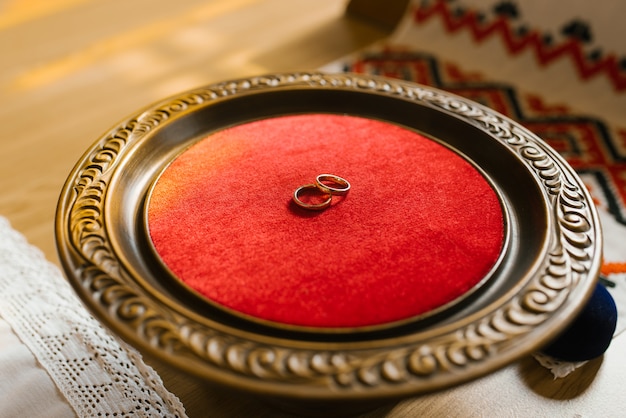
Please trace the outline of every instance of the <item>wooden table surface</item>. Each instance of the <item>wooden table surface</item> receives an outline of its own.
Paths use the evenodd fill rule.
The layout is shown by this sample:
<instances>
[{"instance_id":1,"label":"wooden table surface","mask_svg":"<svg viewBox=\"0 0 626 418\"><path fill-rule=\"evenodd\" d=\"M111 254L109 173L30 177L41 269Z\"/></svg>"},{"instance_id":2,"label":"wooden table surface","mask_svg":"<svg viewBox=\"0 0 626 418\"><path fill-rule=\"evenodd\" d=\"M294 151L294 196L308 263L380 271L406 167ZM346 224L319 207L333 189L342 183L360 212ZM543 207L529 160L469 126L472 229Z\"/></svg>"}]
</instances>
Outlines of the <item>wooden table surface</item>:
<instances>
[{"instance_id":1,"label":"wooden table surface","mask_svg":"<svg viewBox=\"0 0 626 418\"><path fill-rule=\"evenodd\" d=\"M80 0L0 0L0 212L53 262L58 264L53 231L56 202L65 179L84 151L104 132L124 117L157 100L184 90L223 80L266 73L317 68L388 35L381 28L344 16L346 1L332 0ZM553 380L549 372L530 357L471 384L387 406L368 414L372 417L441 416L625 416L626 407L619 380L626 375L626 340L620 336L603 358L594 360L565 379ZM155 363L170 390L182 399L191 417L278 417L283 415L255 400L221 392Z\"/></svg>"}]
</instances>

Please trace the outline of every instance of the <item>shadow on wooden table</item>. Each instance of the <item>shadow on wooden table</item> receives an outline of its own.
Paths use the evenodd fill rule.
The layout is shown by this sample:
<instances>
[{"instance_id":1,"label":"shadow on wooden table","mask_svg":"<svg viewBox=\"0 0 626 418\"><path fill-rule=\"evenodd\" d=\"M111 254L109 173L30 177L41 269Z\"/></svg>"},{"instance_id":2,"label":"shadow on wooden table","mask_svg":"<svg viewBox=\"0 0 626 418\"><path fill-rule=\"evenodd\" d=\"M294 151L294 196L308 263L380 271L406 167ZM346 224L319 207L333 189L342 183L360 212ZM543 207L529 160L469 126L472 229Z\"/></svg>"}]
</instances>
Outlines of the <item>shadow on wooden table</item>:
<instances>
[{"instance_id":1,"label":"shadow on wooden table","mask_svg":"<svg viewBox=\"0 0 626 418\"><path fill-rule=\"evenodd\" d=\"M601 366L603 361L602 357L592 360L580 367L564 378L554 378L550 371L540 365L533 357L528 357L520 361L518 366L520 376L529 389L542 397L555 400L565 400L574 399L582 395L591 385ZM544 371L537 373L537 368Z\"/></svg>"},{"instance_id":2,"label":"shadow on wooden table","mask_svg":"<svg viewBox=\"0 0 626 418\"><path fill-rule=\"evenodd\" d=\"M361 19L350 16L346 16L339 19L332 20L297 38L285 38L283 43L277 42L270 51L265 51L254 57L249 58L251 62L262 68L280 67L282 71L305 70L311 70L342 58L349 54L366 47L389 36L390 31L382 27L373 25ZM302 62L309 62L314 66L310 68L301 68Z\"/></svg>"}]
</instances>

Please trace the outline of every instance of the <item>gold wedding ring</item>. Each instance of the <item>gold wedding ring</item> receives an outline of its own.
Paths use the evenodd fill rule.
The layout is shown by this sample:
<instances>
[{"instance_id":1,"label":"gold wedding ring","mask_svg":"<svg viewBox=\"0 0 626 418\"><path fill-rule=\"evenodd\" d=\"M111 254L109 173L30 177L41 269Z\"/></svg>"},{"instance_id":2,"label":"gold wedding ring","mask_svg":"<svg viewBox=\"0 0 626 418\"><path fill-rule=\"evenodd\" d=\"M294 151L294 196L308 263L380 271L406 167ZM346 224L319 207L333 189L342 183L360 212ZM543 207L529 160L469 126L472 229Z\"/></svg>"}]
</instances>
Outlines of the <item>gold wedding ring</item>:
<instances>
[{"instance_id":1,"label":"gold wedding ring","mask_svg":"<svg viewBox=\"0 0 626 418\"><path fill-rule=\"evenodd\" d=\"M316 184L308 184L298 187L295 191L292 197L293 201L300 207L308 210L319 211L326 209L331 205L333 195L338 195L342 196L347 194L351 187L349 182L344 178L331 174L321 174L316 177ZM301 200L300 197L301 193L306 190L314 190L328 196L327 199L320 203L307 203Z\"/></svg>"},{"instance_id":2,"label":"gold wedding ring","mask_svg":"<svg viewBox=\"0 0 626 418\"><path fill-rule=\"evenodd\" d=\"M322 192L323 194L328 195L328 198L322 202L317 204L307 203L301 200L299 196L302 191L307 190L315 190L319 192L321 191L316 184L307 184L297 188L293 195L293 201L299 206L303 208L308 210L319 211L323 210L330 206L332 199L332 194L326 192Z\"/></svg>"},{"instance_id":3,"label":"gold wedding ring","mask_svg":"<svg viewBox=\"0 0 626 418\"><path fill-rule=\"evenodd\" d=\"M316 184L319 189L324 192L333 195L346 195L349 191L351 186L349 182L345 179L341 177L331 174L319 174L316 179ZM335 187L338 185L339 187Z\"/></svg>"}]
</instances>

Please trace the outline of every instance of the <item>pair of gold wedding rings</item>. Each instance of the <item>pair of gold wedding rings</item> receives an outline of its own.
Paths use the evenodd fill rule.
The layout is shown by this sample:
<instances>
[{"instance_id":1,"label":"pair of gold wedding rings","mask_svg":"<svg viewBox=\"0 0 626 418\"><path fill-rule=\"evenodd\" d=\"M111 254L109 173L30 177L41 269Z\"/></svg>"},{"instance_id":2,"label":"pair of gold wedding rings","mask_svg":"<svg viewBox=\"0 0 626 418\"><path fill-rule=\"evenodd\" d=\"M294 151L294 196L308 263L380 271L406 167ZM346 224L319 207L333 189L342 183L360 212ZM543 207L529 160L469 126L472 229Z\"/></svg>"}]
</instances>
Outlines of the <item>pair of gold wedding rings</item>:
<instances>
[{"instance_id":1,"label":"pair of gold wedding rings","mask_svg":"<svg viewBox=\"0 0 626 418\"><path fill-rule=\"evenodd\" d=\"M331 204L333 196L344 196L350 191L350 183L344 178L331 174L321 174L316 177L316 182L311 184L302 185L296 189L293 195L293 201L300 207L309 210L319 211L328 208ZM309 203L301 200L301 193L313 190L320 192L327 197L321 203Z\"/></svg>"}]
</instances>

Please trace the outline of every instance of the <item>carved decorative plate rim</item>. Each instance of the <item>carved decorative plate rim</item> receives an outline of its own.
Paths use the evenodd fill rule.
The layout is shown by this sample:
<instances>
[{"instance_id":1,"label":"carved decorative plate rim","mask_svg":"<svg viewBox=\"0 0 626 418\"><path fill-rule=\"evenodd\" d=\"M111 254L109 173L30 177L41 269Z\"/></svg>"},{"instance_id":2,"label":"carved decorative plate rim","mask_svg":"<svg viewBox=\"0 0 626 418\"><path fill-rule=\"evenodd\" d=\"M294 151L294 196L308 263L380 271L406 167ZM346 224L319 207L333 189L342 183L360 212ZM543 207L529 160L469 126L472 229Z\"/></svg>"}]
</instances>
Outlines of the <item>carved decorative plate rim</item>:
<instances>
[{"instance_id":1,"label":"carved decorative plate rim","mask_svg":"<svg viewBox=\"0 0 626 418\"><path fill-rule=\"evenodd\" d=\"M450 386L490 372L511 362L546 342L552 333L562 329L590 295L599 272L601 252L601 235L598 218L591 199L580 179L564 160L544 142L521 126L494 111L468 100L434 89L403 81L351 74L290 73L254 77L215 84L183 93L155 104L117 125L90 148L72 171L63 189L57 210L56 235L61 263L69 280L81 298L96 317L137 348L169 364L218 384L283 398L341 400L401 397ZM515 294L498 300L497 306L487 306L457 327L450 327L415 338L404 336L393 346L320 342L308 344L297 341L255 337L253 333L206 326L184 311L175 309L145 290L145 281L123 261L124 256L111 242L107 228L107 191L120 163L132 157L132 149L153 131L163 128L180 116L230 98L242 98L254 91L276 91L295 88L363 92L411 102L447 113L482 131L517 155L544 195L547 203L549 247L537 262L537 274L520 284Z\"/></svg>"}]
</instances>

